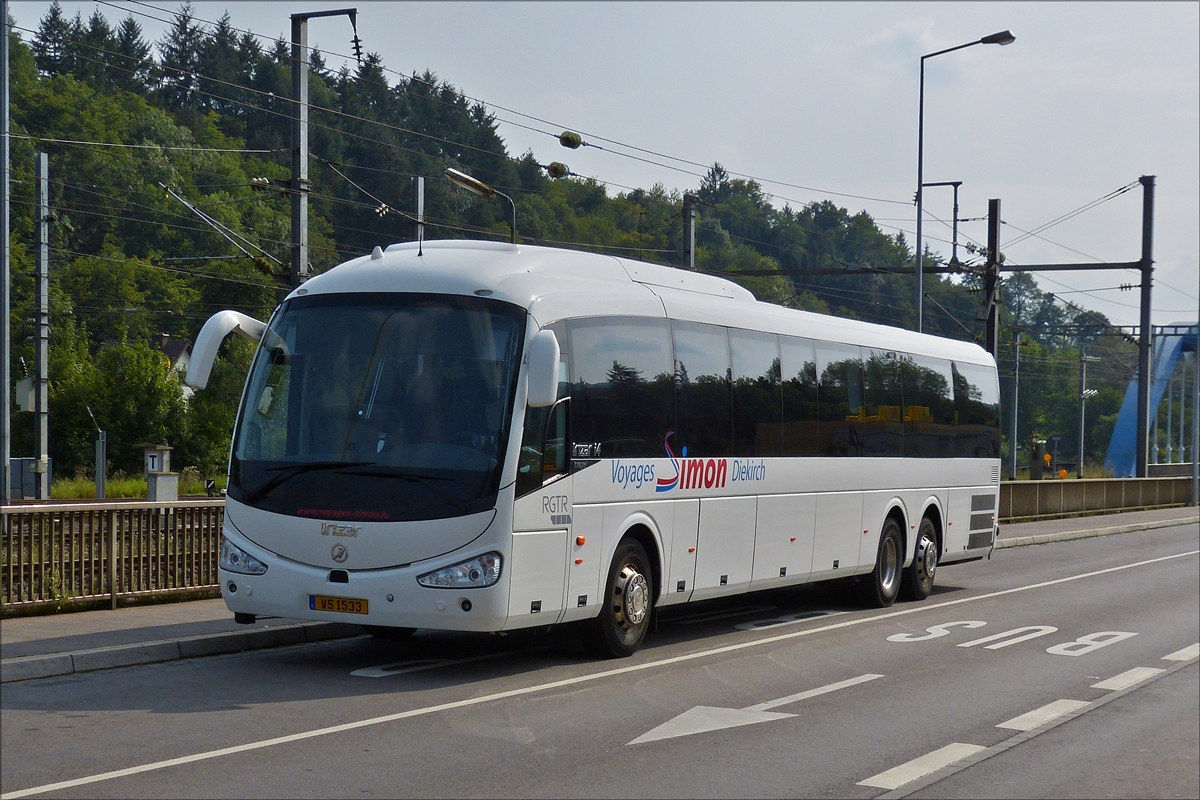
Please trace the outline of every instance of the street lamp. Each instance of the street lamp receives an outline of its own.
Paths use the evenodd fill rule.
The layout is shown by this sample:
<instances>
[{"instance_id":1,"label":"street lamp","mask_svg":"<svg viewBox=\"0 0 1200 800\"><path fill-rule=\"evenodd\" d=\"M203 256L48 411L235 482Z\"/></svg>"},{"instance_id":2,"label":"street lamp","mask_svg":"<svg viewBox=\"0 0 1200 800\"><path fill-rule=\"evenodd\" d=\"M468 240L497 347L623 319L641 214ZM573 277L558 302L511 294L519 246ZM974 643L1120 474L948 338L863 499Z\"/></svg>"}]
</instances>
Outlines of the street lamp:
<instances>
[{"instance_id":1,"label":"street lamp","mask_svg":"<svg viewBox=\"0 0 1200 800\"><path fill-rule=\"evenodd\" d=\"M516 236L516 212L515 203L511 197L463 172L448 167L444 173L446 178L452 183L473 193L485 197L492 197L499 196L508 200L512 207L512 219L510 224L511 232L510 242L515 245L517 241Z\"/></svg>"},{"instance_id":2,"label":"street lamp","mask_svg":"<svg viewBox=\"0 0 1200 800\"><path fill-rule=\"evenodd\" d=\"M973 41L922 56L920 62L919 128L918 135L918 175L916 199L917 210L916 231L916 283L915 292L916 314L916 332L922 332L923 290L923 253L922 228L923 206L923 109L925 60L933 57L980 44L1009 45L1015 41L1015 37L1010 31L1006 30Z\"/></svg>"}]
</instances>

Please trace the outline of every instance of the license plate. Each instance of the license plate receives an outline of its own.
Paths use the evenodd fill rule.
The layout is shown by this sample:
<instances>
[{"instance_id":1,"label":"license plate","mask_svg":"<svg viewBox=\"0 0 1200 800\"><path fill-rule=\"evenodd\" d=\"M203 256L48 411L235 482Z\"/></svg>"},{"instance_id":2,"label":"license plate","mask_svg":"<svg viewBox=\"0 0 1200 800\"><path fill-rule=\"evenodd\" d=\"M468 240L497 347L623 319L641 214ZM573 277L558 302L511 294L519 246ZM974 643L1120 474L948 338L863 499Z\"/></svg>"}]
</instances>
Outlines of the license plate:
<instances>
[{"instance_id":1,"label":"license plate","mask_svg":"<svg viewBox=\"0 0 1200 800\"><path fill-rule=\"evenodd\" d=\"M316 595L309 595L309 610L357 614L364 615L368 614L368 601L364 599Z\"/></svg>"}]
</instances>

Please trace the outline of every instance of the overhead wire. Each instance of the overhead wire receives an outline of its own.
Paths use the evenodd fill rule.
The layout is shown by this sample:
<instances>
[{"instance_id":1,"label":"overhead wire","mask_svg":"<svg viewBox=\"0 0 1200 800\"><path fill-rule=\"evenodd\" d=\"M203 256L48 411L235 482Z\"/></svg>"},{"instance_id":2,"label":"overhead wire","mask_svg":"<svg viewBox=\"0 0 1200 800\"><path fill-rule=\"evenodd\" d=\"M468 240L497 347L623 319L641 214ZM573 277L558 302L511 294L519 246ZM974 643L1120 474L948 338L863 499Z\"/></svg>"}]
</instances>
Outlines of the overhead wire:
<instances>
[{"instance_id":1,"label":"overhead wire","mask_svg":"<svg viewBox=\"0 0 1200 800\"><path fill-rule=\"evenodd\" d=\"M463 98L486 108L493 108L547 125L576 131L599 141L706 170L711 166L623 142L557 123L480 99L459 91ZM726 169L728 174L764 183L799 189L821 195L828 195L900 205L912 205L909 201L828 190L753 175ZM588 146L628 158L641 161L695 176L705 177L691 171L655 162L630 154L599 147L593 144ZM415 75L407 75L378 63L381 72L394 75L406 81L415 81L437 89L438 86ZM96 0L101 3L131 13L137 13L167 24L173 24L175 20L168 20L128 9L106 0ZM559 134L534 128L507 120L500 120L507 124L511 124L558 139ZM266 41L277 41L251 30L230 26L231 31L247 34ZM128 1L169 15L170 11L139 0ZM326 50L326 54L349 60L355 59L352 55ZM193 15L192 20L215 26L216 21L203 19ZM316 46L307 48L311 51L316 50ZM364 82L379 85L375 81ZM383 88L393 88L383 84Z\"/></svg>"}]
</instances>

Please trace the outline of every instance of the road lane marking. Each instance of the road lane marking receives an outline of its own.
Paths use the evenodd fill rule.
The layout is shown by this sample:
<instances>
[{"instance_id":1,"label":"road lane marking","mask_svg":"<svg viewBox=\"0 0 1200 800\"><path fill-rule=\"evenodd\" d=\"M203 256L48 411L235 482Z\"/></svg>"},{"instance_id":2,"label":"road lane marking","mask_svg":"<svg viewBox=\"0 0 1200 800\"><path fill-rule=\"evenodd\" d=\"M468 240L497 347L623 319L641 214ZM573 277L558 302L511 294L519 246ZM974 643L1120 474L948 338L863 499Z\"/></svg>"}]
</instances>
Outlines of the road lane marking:
<instances>
[{"instance_id":1,"label":"road lane marking","mask_svg":"<svg viewBox=\"0 0 1200 800\"><path fill-rule=\"evenodd\" d=\"M997 725L998 728L1020 731L1029 731L1051 720L1088 705L1088 701L1080 701L1068 699L1060 699Z\"/></svg>"},{"instance_id":2,"label":"road lane marking","mask_svg":"<svg viewBox=\"0 0 1200 800\"><path fill-rule=\"evenodd\" d=\"M1200 657L1200 642L1164 656L1162 660L1186 662Z\"/></svg>"},{"instance_id":3,"label":"road lane marking","mask_svg":"<svg viewBox=\"0 0 1200 800\"><path fill-rule=\"evenodd\" d=\"M819 610L785 615L780 617L741 623L734 626L737 630L764 630L777 627L794 624L816 618L841 615L848 612L829 610Z\"/></svg>"},{"instance_id":4,"label":"road lane marking","mask_svg":"<svg viewBox=\"0 0 1200 800\"><path fill-rule=\"evenodd\" d=\"M535 649L545 648L529 648L523 650L494 653L459 659L417 659L364 668L353 671L349 674L356 677L383 678L446 666L456 665L531 652Z\"/></svg>"},{"instance_id":5,"label":"road lane marking","mask_svg":"<svg viewBox=\"0 0 1200 800\"><path fill-rule=\"evenodd\" d=\"M793 717L797 714L773 712L768 710L881 678L880 674L866 674L860 676L740 709L704 706L697 706L690 709L629 742L627 746L764 722Z\"/></svg>"},{"instance_id":6,"label":"road lane marking","mask_svg":"<svg viewBox=\"0 0 1200 800\"><path fill-rule=\"evenodd\" d=\"M1197 549L1066 577L928 605L920 605L866 617L861 617L803 630L787 632L671 657L464 699L233 746L183 756L9 792L0 793L0 800L9 800L76 787L221 757L368 727L577 685L655 668L792 640L815 634L994 598L1067 583L1200 554Z\"/></svg>"},{"instance_id":7,"label":"road lane marking","mask_svg":"<svg viewBox=\"0 0 1200 800\"><path fill-rule=\"evenodd\" d=\"M932 752L859 782L859 785L892 790L944 768L986 749L978 745L959 743L952 743Z\"/></svg>"},{"instance_id":8,"label":"road lane marking","mask_svg":"<svg viewBox=\"0 0 1200 800\"><path fill-rule=\"evenodd\" d=\"M1142 682L1164 671L1163 669L1143 667L1137 667L1092 685L1091 688L1106 690L1118 691Z\"/></svg>"},{"instance_id":9,"label":"road lane marking","mask_svg":"<svg viewBox=\"0 0 1200 800\"><path fill-rule=\"evenodd\" d=\"M768 605L756 605L752 606L745 606L719 611L709 611L664 619L661 621L666 624L693 625L728 618L776 610L776 606Z\"/></svg>"},{"instance_id":10,"label":"road lane marking","mask_svg":"<svg viewBox=\"0 0 1200 800\"><path fill-rule=\"evenodd\" d=\"M875 800L900 800L972 767L995 756L1013 749L1057 727L1139 690L1145 684L1137 684L1122 690L1111 692L1079 709L1059 716L1032 730L1017 733L978 753L902 788L879 795ZM1180 662L1171 666L1152 679L1156 681L1187 668L1191 662Z\"/></svg>"}]
</instances>

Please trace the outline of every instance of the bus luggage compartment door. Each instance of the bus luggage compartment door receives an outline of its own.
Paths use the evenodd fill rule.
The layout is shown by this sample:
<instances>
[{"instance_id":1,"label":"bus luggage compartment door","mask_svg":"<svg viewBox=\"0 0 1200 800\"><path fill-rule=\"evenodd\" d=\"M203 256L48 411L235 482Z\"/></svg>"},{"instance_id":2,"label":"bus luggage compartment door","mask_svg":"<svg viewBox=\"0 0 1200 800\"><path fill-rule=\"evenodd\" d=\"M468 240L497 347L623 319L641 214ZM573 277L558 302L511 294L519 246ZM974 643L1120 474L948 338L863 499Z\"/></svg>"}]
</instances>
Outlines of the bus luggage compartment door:
<instances>
[{"instance_id":1,"label":"bus luggage compartment door","mask_svg":"<svg viewBox=\"0 0 1200 800\"><path fill-rule=\"evenodd\" d=\"M701 498L697 552L695 586L692 600L728 595L744 592L748 589L752 575L755 535L756 497L735 497L731 498Z\"/></svg>"},{"instance_id":2,"label":"bus luggage compartment door","mask_svg":"<svg viewBox=\"0 0 1200 800\"><path fill-rule=\"evenodd\" d=\"M565 586L565 570L567 555L567 531L551 531L514 533L508 565L510 593L508 619L505 627L510 629L557 623L563 610L563 597Z\"/></svg>"}]
</instances>

